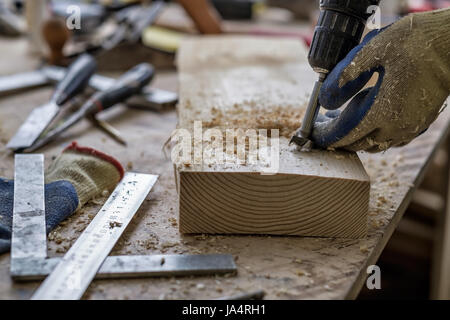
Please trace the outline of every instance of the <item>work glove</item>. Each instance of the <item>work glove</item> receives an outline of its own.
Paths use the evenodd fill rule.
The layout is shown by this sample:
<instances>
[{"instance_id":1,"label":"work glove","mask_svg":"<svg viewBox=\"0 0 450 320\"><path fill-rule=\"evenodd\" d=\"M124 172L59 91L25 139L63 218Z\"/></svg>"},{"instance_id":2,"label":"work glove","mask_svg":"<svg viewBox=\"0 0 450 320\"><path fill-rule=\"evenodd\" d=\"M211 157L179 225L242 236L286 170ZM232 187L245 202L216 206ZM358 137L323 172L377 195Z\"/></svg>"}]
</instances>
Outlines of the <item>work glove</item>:
<instances>
[{"instance_id":1,"label":"work glove","mask_svg":"<svg viewBox=\"0 0 450 320\"><path fill-rule=\"evenodd\" d=\"M323 115L319 115L312 133L312 141L321 148L341 148L353 151L379 152L394 146L403 146L425 131L438 116L450 92L450 9L429 12L410 15L383 29L370 32L359 45L352 50L332 71L325 80L319 95L319 102L324 109L332 110ZM362 90L374 73L378 73L378 79L375 86ZM338 108L354 97L341 113Z\"/></svg>"},{"instance_id":2,"label":"work glove","mask_svg":"<svg viewBox=\"0 0 450 320\"><path fill-rule=\"evenodd\" d=\"M112 191L124 175L124 171L120 163L113 158L103 153L93 149L79 146L74 142L57 157L47 170L45 176L45 199L46 229L48 233L55 228L58 224L80 208L88 201L98 196L105 190ZM0 178L0 254L9 251L12 228L14 181Z\"/></svg>"}]
</instances>

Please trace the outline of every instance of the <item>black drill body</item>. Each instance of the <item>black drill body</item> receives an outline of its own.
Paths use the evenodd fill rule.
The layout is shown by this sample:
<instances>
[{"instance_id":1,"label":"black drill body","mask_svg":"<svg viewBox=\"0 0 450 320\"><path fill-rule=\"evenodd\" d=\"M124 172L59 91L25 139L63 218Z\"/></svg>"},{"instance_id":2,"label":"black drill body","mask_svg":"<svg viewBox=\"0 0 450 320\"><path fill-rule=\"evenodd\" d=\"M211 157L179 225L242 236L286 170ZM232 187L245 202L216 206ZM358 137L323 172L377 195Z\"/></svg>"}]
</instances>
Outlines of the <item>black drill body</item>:
<instances>
[{"instance_id":1,"label":"black drill body","mask_svg":"<svg viewBox=\"0 0 450 320\"><path fill-rule=\"evenodd\" d=\"M369 7L378 5L381 0L320 0L320 14L308 56L308 59L311 66L319 75L319 79L316 83L301 127L290 141L302 146L307 143L319 110L318 101L318 96L321 86L327 75L351 50L359 44L365 28L366 21L374 13Z\"/></svg>"},{"instance_id":2,"label":"black drill body","mask_svg":"<svg viewBox=\"0 0 450 320\"><path fill-rule=\"evenodd\" d=\"M372 14L369 10L370 6L378 5L379 0L320 0L320 14L315 31L308 56L309 63L316 72L321 73L327 73L333 69L351 50L359 44L365 28L365 24L367 20Z\"/></svg>"}]
</instances>

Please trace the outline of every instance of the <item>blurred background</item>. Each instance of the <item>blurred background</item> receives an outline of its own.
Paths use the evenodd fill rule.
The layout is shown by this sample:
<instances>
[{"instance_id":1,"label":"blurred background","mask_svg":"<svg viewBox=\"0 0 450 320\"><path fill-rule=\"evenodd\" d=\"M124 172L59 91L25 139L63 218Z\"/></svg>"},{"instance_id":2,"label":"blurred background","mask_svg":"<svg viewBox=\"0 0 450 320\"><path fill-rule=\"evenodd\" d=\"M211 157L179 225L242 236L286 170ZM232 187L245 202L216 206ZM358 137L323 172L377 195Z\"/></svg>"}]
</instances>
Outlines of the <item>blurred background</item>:
<instances>
[{"instance_id":1,"label":"blurred background","mask_svg":"<svg viewBox=\"0 0 450 320\"><path fill-rule=\"evenodd\" d=\"M260 36L297 38L306 45L310 43L318 15L319 0L226 0L194 1L189 0L167 1L99 0L94 1L42 0L0 0L0 50L11 50L11 60L0 62L0 75L6 75L18 69L13 52L26 51L30 58L30 65L22 64L19 69L28 70L47 64L66 66L82 53L87 52L97 56L100 72L122 72L140 62L151 62L158 72L175 69L174 59L180 40L184 37L195 34L248 34ZM435 245L442 233L440 220L446 208L448 175L448 149L441 149L435 157L432 165L399 226L383 253L378 263L382 271L382 290L363 290L359 299L414 298L438 297L438 289L436 281L441 257L439 248ZM386 25L409 13L431 10L450 6L450 0L381 0L381 25Z\"/></svg>"},{"instance_id":2,"label":"blurred background","mask_svg":"<svg viewBox=\"0 0 450 320\"><path fill-rule=\"evenodd\" d=\"M53 64L66 65L82 52L90 52L96 54L104 54L114 60L115 55L132 45L136 50L126 60L117 58L117 63L111 64L109 59L99 67L108 69L112 68L122 70L134 64L143 53L147 60L149 54L159 67L173 67L173 55L181 38L190 34L198 34L237 33L270 36L298 38L308 45L311 39L319 10L319 0L213 0L191 1L187 0L171 1L103 0L82 1L70 0L0 0L0 35L7 37L28 37L29 41L28 51ZM449 6L450 0L381 0L381 25L389 24L405 14L413 12L425 11ZM8 70L0 70L4 74Z\"/></svg>"}]
</instances>

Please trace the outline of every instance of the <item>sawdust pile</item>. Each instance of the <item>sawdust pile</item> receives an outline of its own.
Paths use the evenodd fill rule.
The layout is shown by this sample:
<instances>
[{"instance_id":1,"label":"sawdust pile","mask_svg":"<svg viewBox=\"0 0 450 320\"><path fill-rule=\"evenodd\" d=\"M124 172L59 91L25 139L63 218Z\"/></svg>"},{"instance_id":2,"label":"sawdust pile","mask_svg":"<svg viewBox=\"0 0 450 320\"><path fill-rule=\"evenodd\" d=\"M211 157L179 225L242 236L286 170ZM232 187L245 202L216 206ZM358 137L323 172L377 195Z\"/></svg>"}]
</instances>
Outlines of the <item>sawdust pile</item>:
<instances>
[{"instance_id":1,"label":"sawdust pile","mask_svg":"<svg viewBox=\"0 0 450 320\"><path fill-rule=\"evenodd\" d=\"M263 105L259 106L255 103L238 104L228 107L211 107L209 112L206 116L204 111L193 108L190 100L185 100L183 106L180 111L187 116L180 119L186 119L187 121L180 123L179 127L191 128L192 130L194 121L201 121L203 129L216 128L223 131L227 129L243 129L241 130L253 129L257 130L262 129L267 129L270 136L270 129L279 129L279 137L284 137L290 139L292 135L301 125L306 107L304 103L297 105L287 104L268 108Z\"/></svg>"},{"instance_id":2,"label":"sawdust pile","mask_svg":"<svg viewBox=\"0 0 450 320\"><path fill-rule=\"evenodd\" d=\"M236 105L225 116L221 110L214 108L212 110L212 117L210 121L203 122L203 126L206 128L213 128L226 129L230 128L253 129L266 129L268 130L275 129L279 130L280 137L290 138L295 131L300 127L304 112L304 108L294 107L277 107L269 110L265 109L255 110L252 111L243 109Z\"/></svg>"}]
</instances>

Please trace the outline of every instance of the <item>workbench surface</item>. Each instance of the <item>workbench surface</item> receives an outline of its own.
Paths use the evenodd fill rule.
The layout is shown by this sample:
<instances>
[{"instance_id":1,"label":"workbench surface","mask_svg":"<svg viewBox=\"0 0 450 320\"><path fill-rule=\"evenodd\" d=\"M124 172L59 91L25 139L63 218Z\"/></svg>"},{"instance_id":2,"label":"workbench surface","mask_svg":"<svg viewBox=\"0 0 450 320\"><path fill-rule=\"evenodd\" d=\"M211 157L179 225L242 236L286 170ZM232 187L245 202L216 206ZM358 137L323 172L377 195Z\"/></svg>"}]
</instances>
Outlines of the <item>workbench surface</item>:
<instances>
[{"instance_id":1,"label":"workbench surface","mask_svg":"<svg viewBox=\"0 0 450 320\"><path fill-rule=\"evenodd\" d=\"M84 296L87 299L210 299L263 289L267 299L332 299L355 298L367 279L367 267L375 263L399 222L411 199L413 191L420 181L434 152L447 136L450 119L449 111L444 111L430 129L408 146L374 155L361 154L362 161L371 178L371 195L369 217L369 232L367 238L360 240L309 238L298 237L181 235L178 231L177 200L172 163L164 155L162 147L176 125L176 114L173 110L160 113L131 109L122 106L108 111L104 118L120 130L129 143L127 147L121 146L85 121L65 133L58 141L43 149L47 167L69 142L77 140L79 144L97 148L114 156L129 170L160 175L159 181L111 254L135 254L228 253L234 255L238 268L238 275L223 277L146 278L121 280L94 280ZM13 155L3 150L6 143L31 110L48 99L51 88L42 88L0 98L0 177L13 177ZM49 256L61 256L77 238L104 202L105 197L92 201L49 235ZM39 63L28 56L24 40L0 40L0 75L31 70ZM10 254L2 254L0 258L0 299L28 299L40 283L14 283L9 276ZM177 90L176 75L174 71L158 73L153 85L168 90Z\"/></svg>"}]
</instances>

